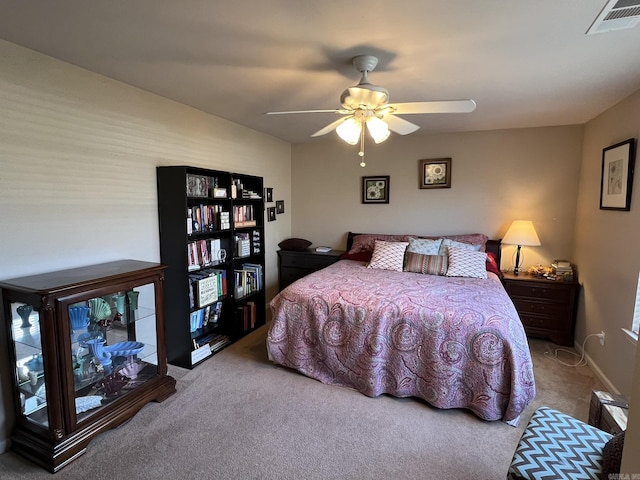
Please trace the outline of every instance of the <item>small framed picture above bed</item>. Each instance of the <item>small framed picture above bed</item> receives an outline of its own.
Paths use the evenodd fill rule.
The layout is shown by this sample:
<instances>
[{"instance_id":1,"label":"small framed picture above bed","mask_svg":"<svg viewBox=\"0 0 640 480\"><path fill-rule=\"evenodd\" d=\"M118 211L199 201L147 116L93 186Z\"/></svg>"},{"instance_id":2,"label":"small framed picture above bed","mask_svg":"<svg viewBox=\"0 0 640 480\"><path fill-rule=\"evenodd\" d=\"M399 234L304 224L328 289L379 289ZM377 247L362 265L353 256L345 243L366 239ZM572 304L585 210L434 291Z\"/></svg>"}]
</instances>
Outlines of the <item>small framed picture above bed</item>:
<instances>
[{"instance_id":1,"label":"small framed picture above bed","mask_svg":"<svg viewBox=\"0 0 640 480\"><path fill-rule=\"evenodd\" d=\"M366 177L362 177L362 203L367 204L389 204L389 198L390 176L368 176Z\"/></svg>"},{"instance_id":2,"label":"small framed picture above bed","mask_svg":"<svg viewBox=\"0 0 640 480\"><path fill-rule=\"evenodd\" d=\"M447 188L451 188L451 176L452 158L440 158L438 159L427 159L419 160L419 173L420 189Z\"/></svg>"}]
</instances>

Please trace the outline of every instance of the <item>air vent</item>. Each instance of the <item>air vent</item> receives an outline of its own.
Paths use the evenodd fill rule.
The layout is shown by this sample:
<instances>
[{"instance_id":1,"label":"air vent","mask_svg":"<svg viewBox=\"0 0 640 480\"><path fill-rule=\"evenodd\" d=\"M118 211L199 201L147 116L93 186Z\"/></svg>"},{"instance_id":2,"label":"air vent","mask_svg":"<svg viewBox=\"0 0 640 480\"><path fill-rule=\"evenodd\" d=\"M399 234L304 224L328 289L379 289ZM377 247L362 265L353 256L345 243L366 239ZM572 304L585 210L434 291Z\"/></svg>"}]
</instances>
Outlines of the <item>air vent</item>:
<instances>
[{"instance_id":1,"label":"air vent","mask_svg":"<svg viewBox=\"0 0 640 480\"><path fill-rule=\"evenodd\" d=\"M633 28L640 22L640 0L610 0L605 6L588 30L585 34L591 34L608 32L618 30Z\"/></svg>"}]
</instances>

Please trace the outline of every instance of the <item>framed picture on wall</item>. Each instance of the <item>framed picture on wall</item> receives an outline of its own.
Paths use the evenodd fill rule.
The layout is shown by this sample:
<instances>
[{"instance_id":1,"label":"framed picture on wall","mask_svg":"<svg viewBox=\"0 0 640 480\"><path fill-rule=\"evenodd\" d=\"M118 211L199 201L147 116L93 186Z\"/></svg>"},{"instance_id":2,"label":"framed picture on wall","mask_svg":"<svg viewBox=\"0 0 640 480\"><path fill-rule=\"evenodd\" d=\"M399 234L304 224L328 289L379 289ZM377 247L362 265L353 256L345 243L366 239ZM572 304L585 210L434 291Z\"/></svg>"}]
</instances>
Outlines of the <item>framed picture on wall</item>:
<instances>
[{"instance_id":1,"label":"framed picture on wall","mask_svg":"<svg viewBox=\"0 0 640 480\"><path fill-rule=\"evenodd\" d=\"M378 203L389 204L389 194L390 176L368 176L366 177L362 177L362 203L369 204L374 204Z\"/></svg>"},{"instance_id":2,"label":"framed picture on wall","mask_svg":"<svg viewBox=\"0 0 640 480\"><path fill-rule=\"evenodd\" d=\"M629 211L630 207L632 190L635 159L635 139L632 138L603 149L602 162L602 169L600 199L600 209L609 210L614 210Z\"/></svg>"},{"instance_id":3,"label":"framed picture on wall","mask_svg":"<svg viewBox=\"0 0 640 480\"><path fill-rule=\"evenodd\" d=\"M452 158L440 158L438 159L429 159L419 160L419 173L420 189L447 188L451 188L451 174Z\"/></svg>"}]
</instances>

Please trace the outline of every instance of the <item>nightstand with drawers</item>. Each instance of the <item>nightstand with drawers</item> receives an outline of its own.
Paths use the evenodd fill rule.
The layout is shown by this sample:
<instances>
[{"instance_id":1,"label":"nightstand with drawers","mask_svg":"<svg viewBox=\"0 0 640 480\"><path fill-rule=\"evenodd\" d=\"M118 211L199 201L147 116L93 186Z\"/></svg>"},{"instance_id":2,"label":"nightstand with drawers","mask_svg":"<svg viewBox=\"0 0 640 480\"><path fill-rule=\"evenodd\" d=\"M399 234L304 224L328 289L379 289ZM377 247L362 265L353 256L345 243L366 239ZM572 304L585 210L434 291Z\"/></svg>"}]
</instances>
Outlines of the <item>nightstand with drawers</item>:
<instances>
[{"instance_id":1,"label":"nightstand with drawers","mask_svg":"<svg viewBox=\"0 0 640 480\"><path fill-rule=\"evenodd\" d=\"M505 288L516 308L527 334L533 337L545 337L558 344L568 346L573 346L577 303L580 286L576 278L572 281L554 280L549 280L545 278L538 278L523 274L516 276L511 273L506 273L503 280Z\"/></svg>"},{"instance_id":2,"label":"nightstand with drawers","mask_svg":"<svg viewBox=\"0 0 640 480\"><path fill-rule=\"evenodd\" d=\"M338 261L340 256L346 251L340 250L332 250L328 252L317 252L312 248L300 251L278 250L278 256L279 278L279 289L282 290L295 281L311 273L326 267Z\"/></svg>"}]
</instances>

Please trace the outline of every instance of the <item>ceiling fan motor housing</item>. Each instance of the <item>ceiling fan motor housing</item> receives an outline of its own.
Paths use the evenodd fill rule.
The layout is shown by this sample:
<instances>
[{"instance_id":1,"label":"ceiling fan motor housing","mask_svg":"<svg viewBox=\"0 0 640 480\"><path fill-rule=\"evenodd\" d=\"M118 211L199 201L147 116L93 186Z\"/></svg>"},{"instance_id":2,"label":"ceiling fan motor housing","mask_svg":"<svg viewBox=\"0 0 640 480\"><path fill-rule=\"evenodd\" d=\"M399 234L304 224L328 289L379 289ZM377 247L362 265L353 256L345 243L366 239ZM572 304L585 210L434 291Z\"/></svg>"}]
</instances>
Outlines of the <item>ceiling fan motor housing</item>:
<instances>
[{"instance_id":1,"label":"ceiling fan motor housing","mask_svg":"<svg viewBox=\"0 0 640 480\"><path fill-rule=\"evenodd\" d=\"M340 97L340 101L343 107L350 110L359 109L368 109L373 110L388 103L389 97L389 93L385 88L371 84L359 84L359 85L351 87L345 90Z\"/></svg>"}]
</instances>

